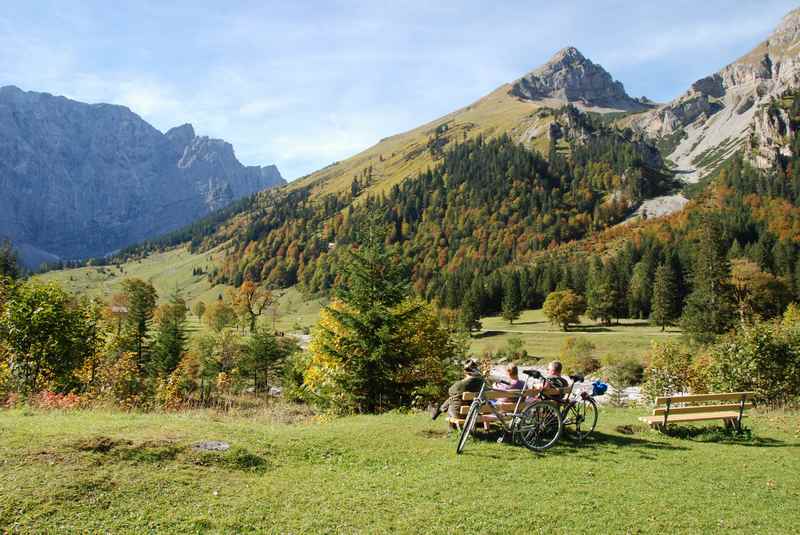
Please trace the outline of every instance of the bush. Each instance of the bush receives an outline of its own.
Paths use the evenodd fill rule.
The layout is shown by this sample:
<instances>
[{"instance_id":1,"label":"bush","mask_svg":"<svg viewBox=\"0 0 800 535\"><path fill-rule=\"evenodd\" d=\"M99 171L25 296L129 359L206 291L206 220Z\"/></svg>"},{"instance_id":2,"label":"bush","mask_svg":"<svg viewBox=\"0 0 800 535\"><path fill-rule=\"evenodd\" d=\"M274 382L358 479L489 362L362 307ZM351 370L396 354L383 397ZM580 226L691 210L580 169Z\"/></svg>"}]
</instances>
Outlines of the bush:
<instances>
[{"instance_id":1,"label":"bush","mask_svg":"<svg viewBox=\"0 0 800 535\"><path fill-rule=\"evenodd\" d=\"M565 339L559 356L564 368L564 373L585 375L596 371L601 368L601 362L594 356L595 346L589 340L584 337L569 337Z\"/></svg>"},{"instance_id":2,"label":"bush","mask_svg":"<svg viewBox=\"0 0 800 535\"><path fill-rule=\"evenodd\" d=\"M609 393L608 400L613 406L621 406L625 405L625 399L623 396L623 390L628 387L641 383L644 369L643 366L639 360L634 357L606 355L602 360L603 366L601 373L604 379L612 388Z\"/></svg>"},{"instance_id":3,"label":"bush","mask_svg":"<svg viewBox=\"0 0 800 535\"><path fill-rule=\"evenodd\" d=\"M603 366L602 373L606 380L616 388L625 388L642 383L644 372L644 367L640 360L634 357L606 355L601 360Z\"/></svg>"},{"instance_id":4,"label":"bush","mask_svg":"<svg viewBox=\"0 0 800 535\"><path fill-rule=\"evenodd\" d=\"M757 400L768 403L783 403L796 399L800 394L800 326L794 325L787 327L777 322L757 322L751 326L726 336L709 349L709 356L712 360L708 370L712 389L719 391L755 391Z\"/></svg>"},{"instance_id":5,"label":"bush","mask_svg":"<svg viewBox=\"0 0 800 535\"><path fill-rule=\"evenodd\" d=\"M43 391L34 396L29 399L29 403L37 408L46 409L59 409L66 410L79 408L83 400L77 394L71 393L65 394L48 391Z\"/></svg>"},{"instance_id":6,"label":"bush","mask_svg":"<svg viewBox=\"0 0 800 535\"><path fill-rule=\"evenodd\" d=\"M660 343L654 342L648 354L648 366L644 372L644 380L641 391L648 400L653 401L659 396L688 392L693 384L692 375L692 357L686 348L674 341Z\"/></svg>"}]
</instances>

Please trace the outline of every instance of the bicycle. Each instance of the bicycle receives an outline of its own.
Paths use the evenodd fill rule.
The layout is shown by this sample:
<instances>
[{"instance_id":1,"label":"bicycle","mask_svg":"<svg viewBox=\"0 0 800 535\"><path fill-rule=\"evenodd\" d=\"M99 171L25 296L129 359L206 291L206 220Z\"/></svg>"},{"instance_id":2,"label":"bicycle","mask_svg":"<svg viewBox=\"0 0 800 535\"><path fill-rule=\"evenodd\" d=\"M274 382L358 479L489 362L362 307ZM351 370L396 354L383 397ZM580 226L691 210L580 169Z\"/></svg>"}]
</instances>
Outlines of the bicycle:
<instances>
[{"instance_id":1,"label":"bicycle","mask_svg":"<svg viewBox=\"0 0 800 535\"><path fill-rule=\"evenodd\" d=\"M528 379L536 376L531 372L522 372L528 376L521 391L503 391L509 398L517 394L517 399L513 412L509 413L502 412L486 397L487 381L485 377L480 390L472 402L468 412L457 444L456 453L461 454L483 408L488 406L502 428L503 432L511 436L514 442L521 443L530 449L538 451L548 448L560 437L563 427L563 421L558 408L554 403L546 401L538 401L525 406L520 413L520 407L526 397L528 390ZM506 424L505 419L510 419L510 423Z\"/></svg>"},{"instance_id":2,"label":"bicycle","mask_svg":"<svg viewBox=\"0 0 800 535\"><path fill-rule=\"evenodd\" d=\"M560 418L562 422L562 429L573 426L575 438L581 442L594 431L598 418L597 404L592 393L583 392L578 396L573 395L574 385L583 382L585 376L579 375L569 375L572 383L566 391L559 389L558 397L548 393L548 389L545 378L538 371L534 370L530 374L536 378L542 379L542 387L537 395L537 400L532 403L553 403L557 405ZM566 400L562 398L565 393L568 397ZM598 389L594 387L593 392Z\"/></svg>"}]
</instances>

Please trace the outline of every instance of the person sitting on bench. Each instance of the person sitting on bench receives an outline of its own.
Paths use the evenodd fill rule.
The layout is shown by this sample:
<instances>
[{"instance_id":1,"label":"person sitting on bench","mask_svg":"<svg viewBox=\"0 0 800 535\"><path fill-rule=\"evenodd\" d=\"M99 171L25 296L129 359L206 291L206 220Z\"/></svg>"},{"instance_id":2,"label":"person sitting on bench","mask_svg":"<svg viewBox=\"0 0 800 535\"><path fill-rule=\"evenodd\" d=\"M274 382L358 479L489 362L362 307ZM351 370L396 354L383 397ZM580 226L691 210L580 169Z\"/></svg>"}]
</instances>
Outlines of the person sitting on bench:
<instances>
[{"instance_id":1,"label":"person sitting on bench","mask_svg":"<svg viewBox=\"0 0 800 535\"><path fill-rule=\"evenodd\" d=\"M568 386L568 381L562 377L562 371L563 367L561 361L553 361L548 364L547 374L545 377L545 386L560 389ZM559 395L560 399L563 396Z\"/></svg>"},{"instance_id":2,"label":"person sitting on bench","mask_svg":"<svg viewBox=\"0 0 800 535\"><path fill-rule=\"evenodd\" d=\"M464 378L452 384L448 391L448 398L444 403L434 409L431 414L433 421L443 412L447 411L450 417L458 418L461 405L463 392L479 392L482 386L484 381L480 373L477 362L470 358L464 365Z\"/></svg>"},{"instance_id":3,"label":"person sitting on bench","mask_svg":"<svg viewBox=\"0 0 800 535\"><path fill-rule=\"evenodd\" d=\"M517 365L513 363L508 365L506 370L509 378L508 380L504 379L500 380L494 386L494 390L521 390L525 387L525 382L519 378L519 374ZM512 402L516 400L512 398L500 398L496 400L497 403Z\"/></svg>"}]
</instances>

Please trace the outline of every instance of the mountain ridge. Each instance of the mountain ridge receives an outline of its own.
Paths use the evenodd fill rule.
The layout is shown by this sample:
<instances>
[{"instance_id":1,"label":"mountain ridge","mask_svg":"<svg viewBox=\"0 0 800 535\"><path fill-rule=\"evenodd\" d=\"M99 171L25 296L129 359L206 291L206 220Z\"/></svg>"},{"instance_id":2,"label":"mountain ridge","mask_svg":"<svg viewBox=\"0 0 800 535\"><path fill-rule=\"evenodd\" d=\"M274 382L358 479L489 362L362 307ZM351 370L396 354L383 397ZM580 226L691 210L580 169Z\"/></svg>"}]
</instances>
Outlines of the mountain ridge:
<instances>
[{"instance_id":1,"label":"mountain ridge","mask_svg":"<svg viewBox=\"0 0 800 535\"><path fill-rule=\"evenodd\" d=\"M665 156L675 164L688 182L695 182L708 175L739 149L748 148L748 140L753 136L761 143L772 143L774 133L760 130L755 116L775 99L779 99L786 90L800 85L800 9L795 9L784 16L770 35L749 52L712 74L694 82L688 90L671 101L630 119L631 126L644 132L650 137L663 140L667 148ZM769 166L769 159L750 158L758 166Z\"/></svg>"},{"instance_id":2,"label":"mountain ridge","mask_svg":"<svg viewBox=\"0 0 800 535\"><path fill-rule=\"evenodd\" d=\"M14 85L0 87L0 235L12 239L28 267L37 267L39 262L105 255L130 244L168 232L244 196L285 182L275 166L243 166L236 158L232 146L224 141L196 135L191 125L182 125L163 134L127 107L105 103L90 104L47 93L22 90Z\"/></svg>"}]
</instances>

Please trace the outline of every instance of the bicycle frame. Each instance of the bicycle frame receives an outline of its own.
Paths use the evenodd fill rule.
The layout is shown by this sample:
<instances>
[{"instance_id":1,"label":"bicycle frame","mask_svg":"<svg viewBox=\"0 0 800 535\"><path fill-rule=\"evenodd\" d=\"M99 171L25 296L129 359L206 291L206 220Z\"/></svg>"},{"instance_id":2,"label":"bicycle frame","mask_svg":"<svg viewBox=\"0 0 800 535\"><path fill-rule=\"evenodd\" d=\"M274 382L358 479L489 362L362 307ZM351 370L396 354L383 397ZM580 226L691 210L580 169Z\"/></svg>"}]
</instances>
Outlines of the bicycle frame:
<instances>
[{"instance_id":1,"label":"bicycle frame","mask_svg":"<svg viewBox=\"0 0 800 535\"><path fill-rule=\"evenodd\" d=\"M487 383L487 379L484 375L484 380L480 390L471 405L477 404L481 407L489 405L491 412L496 418L500 425L506 433L513 433L519 420L520 412L520 406L524 400L524 393L529 390L528 385L529 380L533 378L532 376L527 376L526 380L521 391L520 391L515 404L514 411L510 413L506 412L502 412L497 410L494 403L484 397ZM511 417L511 424L507 425L504 419ZM515 391L509 390L509 397L511 397Z\"/></svg>"}]
</instances>

